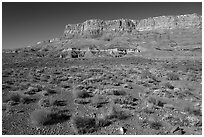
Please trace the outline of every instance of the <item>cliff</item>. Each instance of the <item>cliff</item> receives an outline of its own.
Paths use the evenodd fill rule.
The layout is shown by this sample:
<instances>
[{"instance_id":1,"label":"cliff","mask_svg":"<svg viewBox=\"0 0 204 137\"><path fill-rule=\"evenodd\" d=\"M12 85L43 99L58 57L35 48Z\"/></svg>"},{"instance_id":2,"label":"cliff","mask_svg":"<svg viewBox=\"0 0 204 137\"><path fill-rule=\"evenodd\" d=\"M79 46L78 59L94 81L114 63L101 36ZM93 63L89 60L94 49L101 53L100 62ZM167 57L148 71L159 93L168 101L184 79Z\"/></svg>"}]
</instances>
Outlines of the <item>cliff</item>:
<instances>
[{"instance_id":1,"label":"cliff","mask_svg":"<svg viewBox=\"0 0 204 137\"><path fill-rule=\"evenodd\" d=\"M88 20L82 23L74 24L70 24L66 25L64 33L65 38L82 37L98 37L102 35L103 33L108 32L118 32L123 33L127 32L131 34L132 33L139 31L150 31L165 30L183 28L181 29L196 28L201 28L202 26L202 16L195 14L185 14L187 15L170 16L166 16L152 17L147 19L137 20L125 19L111 20L105 21L96 19L92 20Z\"/></svg>"}]
</instances>

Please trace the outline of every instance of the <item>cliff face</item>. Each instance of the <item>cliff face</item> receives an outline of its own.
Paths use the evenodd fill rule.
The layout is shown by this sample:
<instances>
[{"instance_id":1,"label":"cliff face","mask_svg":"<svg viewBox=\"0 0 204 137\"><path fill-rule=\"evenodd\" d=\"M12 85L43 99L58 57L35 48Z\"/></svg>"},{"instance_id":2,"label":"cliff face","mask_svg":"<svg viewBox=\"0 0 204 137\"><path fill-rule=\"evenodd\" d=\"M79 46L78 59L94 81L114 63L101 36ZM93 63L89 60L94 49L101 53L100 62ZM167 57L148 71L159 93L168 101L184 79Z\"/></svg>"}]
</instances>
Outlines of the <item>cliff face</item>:
<instances>
[{"instance_id":1,"label":"cliff face","mask_svg":"<svg viewBox=\"0 0 204 137\"><path fill-rule=\"evenodd\" d=\"M105 21L101 20L88 20L82 23L76 24L67 24L64 33L65 38L66 37L73 37L78 36L76 37L87 36L97 36L95 37L102 35L103 32L127 32L132 33L136 31L146 31L163 30L183 28L184 29L190 28L194 28L194 27L198 28L202 26L202 16L195 14L185 14L187 15L169 16L164 16L154 17L146 19L138 20L122 19Z\"/></svg>"}]
</instances>

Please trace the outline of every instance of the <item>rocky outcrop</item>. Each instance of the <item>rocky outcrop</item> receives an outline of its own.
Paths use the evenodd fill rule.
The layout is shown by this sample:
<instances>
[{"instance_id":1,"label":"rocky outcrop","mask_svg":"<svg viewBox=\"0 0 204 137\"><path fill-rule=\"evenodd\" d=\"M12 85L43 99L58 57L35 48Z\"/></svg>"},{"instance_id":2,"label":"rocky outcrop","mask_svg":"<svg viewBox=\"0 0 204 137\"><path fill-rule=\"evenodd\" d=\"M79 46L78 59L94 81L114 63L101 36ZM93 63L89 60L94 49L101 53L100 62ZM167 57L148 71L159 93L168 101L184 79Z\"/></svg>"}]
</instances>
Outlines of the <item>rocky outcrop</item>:
<instances>
[{"instance_id":1,"label":"rocky outcrop","mask_svg":"<svg viewBox=\"0 0 204 137\"><path fill-rule=\"evenodd\" d=\"M124 32L133 33L139 31L148 31L165 30L183 28L181 29L196 28L201 28L202 24L202 16L195 14L185 14L187 15L169 16L164 16L154 17L146 19L138 20L125 19L111 20L106 21L100 20L94 19L96 20L88 20L82 23L76 24L67 24L64 32L64 36L67 38L80 37L92 37L92 38L101 36L103 33L108 32L119 32L126 33Z\"/></svg>"}]
</instances>

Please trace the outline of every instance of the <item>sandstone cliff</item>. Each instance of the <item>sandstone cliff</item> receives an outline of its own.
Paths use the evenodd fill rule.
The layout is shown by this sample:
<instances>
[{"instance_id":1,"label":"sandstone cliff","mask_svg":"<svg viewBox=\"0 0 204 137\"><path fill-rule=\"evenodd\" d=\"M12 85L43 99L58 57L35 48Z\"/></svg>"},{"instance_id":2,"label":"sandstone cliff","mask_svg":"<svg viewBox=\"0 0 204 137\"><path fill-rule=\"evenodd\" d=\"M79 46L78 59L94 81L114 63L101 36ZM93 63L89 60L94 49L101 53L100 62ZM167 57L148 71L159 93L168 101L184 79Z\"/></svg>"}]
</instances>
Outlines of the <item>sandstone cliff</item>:
<instances>
[{"instance_id":1,"label":"sandstone cliff","mask_svg":"<svg viewBox=\"0 0 204 137\"><path fill-rule=\"evenodd\" d=\"M82 37L93 37L91 38L103 36L102 35L103 33L110 32L114 32L127 33L134 34L134 32L149 31L166 30L173 29L177 29L182 28L180 29L197 28L201 28L202 26L202 16L195 14L185 14L187 15L169 16L164 16L154 17L146 19L138 20L125 19L111 20L106 21L100 20L94 19L96 20L88 20L82 23L76 24L70 24L66 25L64 33L65 38Z\"/></svg>"}]
</instances>

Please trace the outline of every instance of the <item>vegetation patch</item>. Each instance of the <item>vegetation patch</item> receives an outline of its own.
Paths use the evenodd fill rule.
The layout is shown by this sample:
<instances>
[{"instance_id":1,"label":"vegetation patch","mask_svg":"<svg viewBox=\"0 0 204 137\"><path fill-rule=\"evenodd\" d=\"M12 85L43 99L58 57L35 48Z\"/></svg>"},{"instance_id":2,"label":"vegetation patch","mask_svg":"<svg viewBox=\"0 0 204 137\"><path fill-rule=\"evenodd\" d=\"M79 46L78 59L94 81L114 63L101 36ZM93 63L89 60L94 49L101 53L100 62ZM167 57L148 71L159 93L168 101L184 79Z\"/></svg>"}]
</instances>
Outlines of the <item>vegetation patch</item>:
<instances>
[{"instance_id":1,"label":"vegetation patch","mask_svg":"<svg viewBox=\"0 0 204 137\"><path fill-rule=\"evenodd\" d=\"M89 93L85 90L73 90L72 93L73 91L73 96L76 98L86 98L93 97L89 94L91 93Z\"/></svg>"},{"instance_id":2,"label":"vegetation patch","mask_svg":"<svg viewBox=\"0 0 204 137\"><path fill-rule=\"evenodd\" d=\"M33 124L37 126L41 126L52 125L58 123L64 122L70 119L71 115L71 114L64 113L63 111L53 111L46 109L38 109L40 110L36 110L31 113L30 117Z\"/></svg>"}]
</instances>

